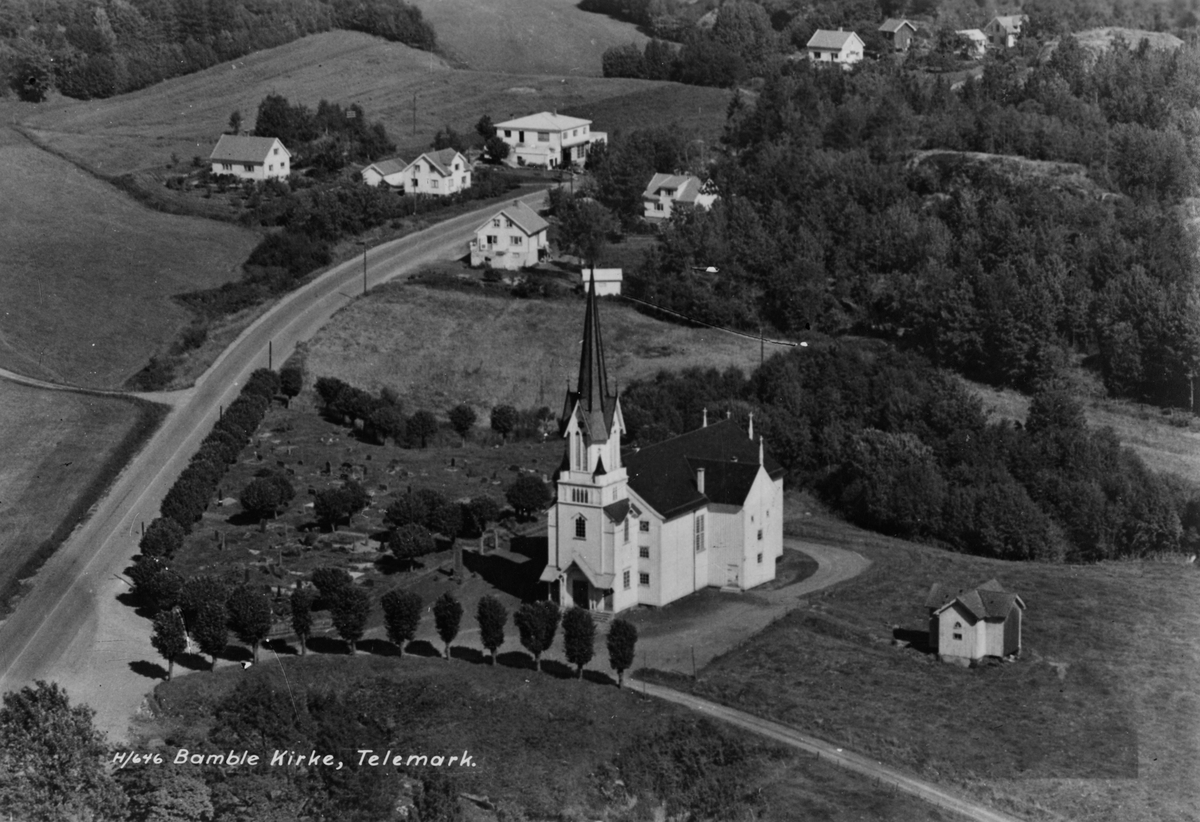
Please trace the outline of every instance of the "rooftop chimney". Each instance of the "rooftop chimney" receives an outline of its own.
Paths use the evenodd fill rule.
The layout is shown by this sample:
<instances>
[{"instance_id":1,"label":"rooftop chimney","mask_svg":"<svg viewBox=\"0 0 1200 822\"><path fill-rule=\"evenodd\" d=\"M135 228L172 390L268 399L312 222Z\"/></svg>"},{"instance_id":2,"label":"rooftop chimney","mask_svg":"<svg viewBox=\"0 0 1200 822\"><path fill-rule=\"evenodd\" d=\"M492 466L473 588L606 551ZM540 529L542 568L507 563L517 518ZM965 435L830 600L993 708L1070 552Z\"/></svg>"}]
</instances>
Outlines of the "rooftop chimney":
<instances>
[{"instance_id":1,"label":"rooftop chimney","mask_svg":"<svg viewBox=\"0 0 1200 822\"><path fill-rule=\"evenodd\" d=\"M705 493L705 468L697 468L696 477L697 488L700 493Z\"/></svg>"}]
</instances>

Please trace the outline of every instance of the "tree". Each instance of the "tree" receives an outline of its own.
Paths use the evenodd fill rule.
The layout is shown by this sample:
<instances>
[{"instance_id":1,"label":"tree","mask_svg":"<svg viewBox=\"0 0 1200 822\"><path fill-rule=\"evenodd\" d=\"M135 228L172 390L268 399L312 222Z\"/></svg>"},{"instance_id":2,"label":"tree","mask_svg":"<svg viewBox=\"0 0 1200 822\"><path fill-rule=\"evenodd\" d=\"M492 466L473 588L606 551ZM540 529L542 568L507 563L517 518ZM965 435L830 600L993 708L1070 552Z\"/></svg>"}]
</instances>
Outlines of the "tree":
<instances>
[{"instance_id":1,"label":"tree","mask_svg":"<svg viewBox=\"0 0 1200 822\"><path fill-rule=\"evenodd\" d=\"M138 586L138 595L148 610L153 613L172 609L178 604L185 580L180 574L169 568L161 568Z\"/></svg>"},{"instance_id":2,"label":"tree","mask_svg":"<svg viewBox=\"0 0 1200 822\"><path fill-rule=\"evenodd\" d=\"M610 210L595 200L578 198L566 200L559 211L560 244L567 250L577 255L586 266L594 269L600 252L607 243L609 236L618 231L618 222Z\"/></svg>"},{"instance_id":3,"label":"tree","mask_svg":"<svg viewBox=\"0 0 1200 822\"><path fill-rule=\"evenodd\" d=\"M617 682L618 688L623 687L623 673L632 666L634 659L638 634L636 626L626 620L617 618L610 625L606 644L609 656L610 666L617 672L618 678Z\"/></svg>"},{"instance_id":4,"label":"tree","mask_svg":"<svg viewBox=\"0 0 1200 822\"><path fill-rule=\"evenodd\" d=\"M27 55L18 60L12 69L10 85L22 101L37 103L44 101L53 84L54 75L52 57L47 53L41 52Z\"/></svg>"},{"instance_id":5,"label":"tree","mask_svg":"<svg viewBox=\"0 0 1200 822\"><path fill-rule=\"evenodd\" d=\"M13 818L41 822L81 819L124 819L125 797L105 769L110 756L103 735L93 725L94 711L86 705L71 706L66 692L56 684L40 681L5 694L0 712L0 808Z\"/></svg>"},{"instance_id":6,"label":"tree","mask_svg":"<svg viewBox=\"0 0 1200 822\"><path fill-rule=\"evenodd\" d=\"M514 429L518 420L518 412L512 405L500 405L495 407L491 410L490 421L491 428L502 436L502 439L506 441L508 436Z\"/></svg>"},{"instance_id":7,"label":"tree","mask_svg":"<svg viewBox=\"0 0 1200 822\"><path fill-rule=\"evenodd\" d=\"M296 366L287 366L282 369L280 373L280 389L290 406L290 401L301 393L303 386L303 370Z\"/></svg>"},{"instance_id":8,"label":"tree","mask_svg":"<svg viewBox=\"0 0 1200 822\"><path fill-rule=\"evenodd\" d=\"M497 130L489 114L484 114L476 124L475 129L478 135L485 141L497 136Z\"/></svg>"},{"instance_id":9,"label":"tree","mask_svg":"<svg viewBox=\"0 0 1200 822\"><path fill-rule=\"evenodd\" d=\"M281 488L279 484L269 479L259 478L253 480L245 486L239 496L239 502L244 510L251 514L265 526L267 517L274 518L283 503Z\"/></svg>"},{"instance_id":10,"label":"tree","mask_svg":"<svg viewBox=\"0 0 1200 822\"><path fill-rule=\"evenodd\" d=\"M370 612L370 595L363 589L352 585L341 589L335 595L331 608L331 615L334 627L349 646L349 652L353 655L356 651L356 643L362 637Z\"/></svg>"},{"instance_id":11,"label":"tree","mask_svg":"<svg viewBox=\"0 0 1200 822\"><path fill-rule=\"evenodd\" d=\"M253 661L257 663L259 646L271 629L273 617L270 599L264 592L243 584L232 591L226 603L231 628L240 641L251 646Z\"/></svg>"},{"instance_id":12,"label":"tree","mask_svg":"<svg viewBox=\"0 0 1200 822\"><path fill-rule=\"evenodd\" d=\"M478 601L476 617L480 628L481 642L491 655L491 662L494 667L496 660L496 651L503 645L505 638L505 627L508 616L508 612L500 600L491 595L485 595Z\"/></svg>"},{"instance_id":13,"label":"tree","mask_svg":"<svg viewBox=\"0 0 1200 822\"><path fill-rule=\"evenodd\" d=\"M464 152L467 148L467 142L465 136L460 134L447 124L436 133L432 145L433 149L438 151L449 148L459 152Z\"/></svg>"},{"instance_id":14,"label":"tree","mask_svg":"<svg viewBox=\"0 0 1200 822\"><path fill-rule=\"evenodd\" d=\"M209 602L202 604L197 612L192 631L193 637L199 646L201 652L211 657L210 670L215 670L216 657L225 650L228 638L227 621L228 617L224 601Z\"/></svg>"},{"instance_id":15,"label":"tree","mask_svg":"<svg viewBox=\"0 0 1200 822\"><path fill-rule=\"evenodd\" d=\"M300 642L301 656L306 655L308 638L311 634L313 622L312 608L316 598L315 592L301 583L293 592L290 598L291 612L291 625Z\"/></svg>"},{"instance_id":16,"label":"tree","mask_svg":"<svg viewBox=\"0 0 1200 822\"><path fill-rule=\"evenodd\" d=\"M206 605L215 604L224 609L224 604L228 596L228 587L222 579L213 575L198 575L188 578L183 584L179 597L179 604L187 627L194 635L199 613Z\"/></svg>"},{"instance_id":17,"label":"tree","mask_svg":"<svg viewBox=\"0 0 1200 822\"><path fill-rule=\"evenodd\" d=\"M533 655L536 670L540 671L540 657L543 652L551 647L560 621L560 610L554 602L547 600L540 600L536 602L523 604L514 615L514 623L518 628L522 645Z\"/></svg>"},{"instance_id":18,"label":"tree","mask_svg":"<svg viewBox=\"0 0 1200 822\"><path fill-rule=\"evenodd\" d=\"M450 592L446 592L435 601L433 608L436 629L445 646L445 659L450 660L450 643L457 637L463 613L463 606Z\"/></svg>"},{"instance_id":19,"label":"tree","mask_svg":"<svg viewBox=\"0 0 1200 822\"><path fill-rule=\"evenodd\" d=\"M449 420L453 429L458 433L464 442L475 423L477 419L476 413L472 407L466 404L461 404L453 408L449 413Z\"/></svg>"},{"instance_id":20,"label":"tree","mask_svg":"<svg viewBox=\"0 0 1200 822\"><path fill-rule=\"evenodd\" d=\"M381 403L369 413L366 422L366 427L375 438L382 444L389 438L398 443L405 439L407 431L407 422L400 408L390 404Z\"/></svg>"},{"instance_id":21,"label":"tree","mask_svg":"<svg viewBox=\"0 0 1200 822\"><path fill-rule=\"evenodd\" d=\"M151 522L139 543L139 551L143 557L157 557L169 561L182 545L185 534L183 528L175 521L160 516Z\"/></svg>"},{"instance_id":22,"label":"tree","mask_svg":"<svg viewBox=\"0 0 1200 822\"><path fill-rule=\"evenodd\" d=\"M438 427L437 419L429 410L418 410L407 422L407 435L411 442L419 442L419 448L425 449L429 438L436 434Z\"/></svg>"},{"instance_id":23,"label":"tree","mask_svg":"<svg viewBox=\"0 0 1200 822\"><path fill-rule=\"evenodd\" d=\"M568 609L563 619L564 647L568 662L576 666L578 678L582 678L583 668L594 657L594 645L596 629L594 620L590 611L579 607Z\"/></svg>"},{"instance_id":24,"label":"tree","mask_svg":"<svg viewBox=\"0 0 1200 822\"><path fill-rule=\"evenodd\" d=\"M505 496L519 518L525 520L530 519L548 505L552 499L552 495L544 482L538 477L527 475L521 475L506 490Z\"/></svg>"},{"instance_id":25,"label":"tree","mask_svg":"<svg viewBox=\"0 0 1200 822\"><path fill-rule=\"evenodd\" d=\"M333 531L340 522L348 521L368 504L369 499L361 485L353 481L348 481L342 487L328 489L318 492L314 500L314 512L319 522Z\"/></svg>"},{"instance_id":26,"label":"tree","mask_svg":"<svg viewBox=\"0 0 1200 822\"><path fill-rule=\"evenodd\" d=\"M486 161L493 164L498 164L503 162L509 155L511 151L511 146L496 134L486 140L483 147L483 156Z\"/></svg>"},{"instance_id":27,"label":"tree","mask_svg":"<svg viewBox=\"0 0 1200 822\"><path fill-rule=\"evenodd\" d=\"M156 615L153 624L153 633L151 639L152 646L168 661L167 681L171 680L173 673L173 665L176 657L185 652L187 645L187 639L181 616L177 612L173 611L163 611Z\"/></svg>"},{"instance_id":28,"label":"tree","mask_svg":"<svg viewBox=\"0 0 1200 822\"><path fill-rule=\"evenodd\" d=\"M229 133L233 135L239 135L241 132L243 121L240 110L235 109L231 114L229 120Z\"/></svg>"},{"instance_id":29,"label":"tree","mask_svg":"<svg viewBox=\"0 0 1200 822\"><path fill-rule=\"evenodd\" d=\"M318 590L327 607L341 591L353 584L353 579L345 569L329 566L325 566L314 569L311 575L311 581Z\"/></svg>"},{"instance_id":30,"label":"tree","mask_svg":"<svg viewBox=\"0 0 1200 822\"><path fill-rule=\"evenodd\" d=\"M393 590L384 595L381 602L384 614L384 620L389 639L397 646L402 657L405 644L413 639L419 626L423 610L423 604L420 596L414 592L409 591Z\"/></svg>"},{"instance_id":31,"label":"tree","mask_svg":"<svg viewBox=\"0 0 1200 822\"><path fill-rule=\"evenodd\" d=\"M388 547L397 561L403 565L410 564L421 557L434 552L436 548L435 540L428 530L422 525L418 523L409 523L398 528L389 539Z\"/></svg>"}]
</instances>

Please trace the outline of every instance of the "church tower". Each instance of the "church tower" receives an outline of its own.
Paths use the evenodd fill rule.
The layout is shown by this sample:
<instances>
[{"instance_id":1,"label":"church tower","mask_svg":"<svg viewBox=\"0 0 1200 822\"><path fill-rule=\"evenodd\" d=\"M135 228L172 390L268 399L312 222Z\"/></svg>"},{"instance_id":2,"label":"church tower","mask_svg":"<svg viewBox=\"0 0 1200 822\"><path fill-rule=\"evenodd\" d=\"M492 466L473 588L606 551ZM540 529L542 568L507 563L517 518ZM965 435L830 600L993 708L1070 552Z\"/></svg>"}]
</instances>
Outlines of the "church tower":
<instances>
[{"instance_id":1,"label":"church tower","mask_svg":"<svg viewBox=\"0 0 1200 822\"><path fill-rule=\"evenodd\" d=\"M559 423L565 453L556 478L556 500L548 512L548 564L540 579L550 585L550 596L561 604L611 612L613 608L613 584L622 548L629 544L629 516L628 477L621 460L620 437L625 431L618 395L609 389L594 281L588 289L578 379L574 390L568 389Z\"/></svg>"}]
</instances>

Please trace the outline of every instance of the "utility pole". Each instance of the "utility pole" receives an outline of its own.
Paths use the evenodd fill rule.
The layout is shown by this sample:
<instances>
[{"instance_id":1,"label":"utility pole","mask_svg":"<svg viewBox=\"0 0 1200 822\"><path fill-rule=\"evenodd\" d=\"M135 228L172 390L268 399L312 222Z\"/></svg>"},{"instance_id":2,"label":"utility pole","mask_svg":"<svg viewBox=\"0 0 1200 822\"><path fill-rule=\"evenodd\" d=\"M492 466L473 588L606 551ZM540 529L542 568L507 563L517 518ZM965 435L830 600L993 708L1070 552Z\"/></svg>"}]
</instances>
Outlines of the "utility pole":
<instances>
[{"instance_id":1,"label":"utility pole","mask_svg":"<svg viewBox=\"0 0 1200 822\"><path fill-rule=\"evenodd\" d=\"M417 96L414 91L412 105L412 133L415 137L417 130L417 110L416 106Z\"/></svg>"}]
</instances>

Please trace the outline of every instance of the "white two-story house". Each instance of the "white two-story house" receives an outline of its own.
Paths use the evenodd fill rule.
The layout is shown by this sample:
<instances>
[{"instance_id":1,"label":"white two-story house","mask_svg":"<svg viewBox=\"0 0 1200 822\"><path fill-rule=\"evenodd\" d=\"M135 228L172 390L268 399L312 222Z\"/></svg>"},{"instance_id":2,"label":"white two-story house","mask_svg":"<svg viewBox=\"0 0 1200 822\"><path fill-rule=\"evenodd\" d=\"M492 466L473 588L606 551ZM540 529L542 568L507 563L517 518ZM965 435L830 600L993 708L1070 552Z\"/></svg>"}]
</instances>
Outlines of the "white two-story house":
<instances>
[{"instance_id":1,"label":"white two-story house","mask_svg":"<svg viewBox=\"0 0 1200 822\"><path fill-rule=\"evenodd\" d=\"M362 169L361 176L365 184L374 187L383 184L392 188L404 189L404 173L409 164L399 158L390 159L377 161Z\"/></svg>"},{"instance_id":2,"label":"white two-story house","mask_svg":"<svg viewBox=\"0 0 1200 822\"><path fill-rule=\"evenodd\" d=\"M840 65L844 68L848 68L862 60L864 52L864 43L854 31L817 30L806 44L806 53L809 60L819 63L828 63Z\"/></svg>"},{"instance_id":3,"label":"white two-story house","mask_svg":"<svg viewBox=\"0 0 1200 822\"><path fill-rule=\"evenodd\" d=\"M512 270L535 265L548 253L548 222L522 201L516 199L513 204L505 207L476 229L475 237L469 244L471 266L489 265L494 268Z\"/></svg>"},{"instance_id":4,"label":"white two-story house","mask_svg":"<svg viewBox=\"0 0 1200 822\"><path fill-rule=\"evenodd\" d=\"M644 218L651 221L670 219L676 204L687 207L707 209L719 198L715 185L710 181L702 181L697 177L690 175L676 175L655 173L643 194L644 210Z\"/></svg>"},{"instance_id":5,"label":"white two-story house","mask_svg":"<svg viewBox=\"0 0 1200 822\"><path fill-rule=\"evenodd\" d=\"M591 121L548 112L535 114L495 124L497 135L510 146L510 162L516 164L552 168L582 164L595 143L607 144L607 133L591 130Z\"/></svg>"},{"instance_id":6,"label":"white two-story house","mask_svg":"<svg viewBox=\"0 0 1200 822\"><path fill-rule=\"evenodd\" d=\"M428 194L436 196L445 196L468 189L471 185L471 166L465 156L456 150L447 148L422 154L406 166L401 174L402 183L406 194Z\"/></svg>"},{"instance_id":7,"label":"white two-story house","mask_svg":"<svg viewBox=\"0 0 1200 822\"><path fill-rule=\"evenodd\" d=\"M290 153L277 138L222 134L210 155L211 170L214 175L231 175L245 180L264 181L270 179L286 179L290 172Z\"/></svg>"}]
</instances>

